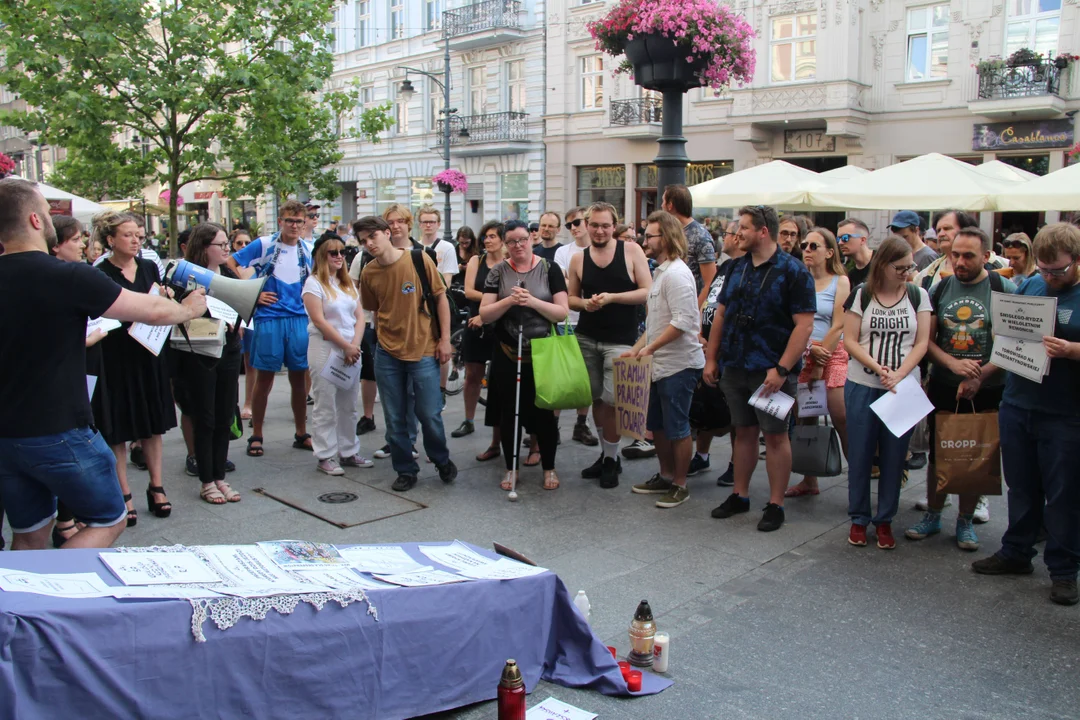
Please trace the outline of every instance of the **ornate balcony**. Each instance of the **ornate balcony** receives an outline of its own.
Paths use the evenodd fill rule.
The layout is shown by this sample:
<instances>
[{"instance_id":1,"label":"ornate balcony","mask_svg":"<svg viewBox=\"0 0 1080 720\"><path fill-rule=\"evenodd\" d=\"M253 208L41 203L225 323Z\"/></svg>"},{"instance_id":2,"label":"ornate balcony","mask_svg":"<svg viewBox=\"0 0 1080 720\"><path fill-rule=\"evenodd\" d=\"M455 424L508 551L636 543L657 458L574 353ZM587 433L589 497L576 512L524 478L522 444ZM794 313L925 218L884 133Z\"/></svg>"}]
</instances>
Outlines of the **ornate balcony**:
<instances>
[{"instance_id":1,"label":"ornate balcony","mask_svg":"<svg viewBox=\"0 0 1080 720\"><path fill-rule=\"evenodd\" d=\"M471 156L521 153L528 151L531 145L528 135L527 114L522 112L500 112L458 117L451 118L451 154L459 156ZM442 137L444 119L439 119L436 129L438 136ZM441 144L435 149L441 149Z\"/></svg>"},{"instance_id":2,"label":"ornate balcony","mask_svg":"<svg viewBox=\"0 0 1080 720\"><path fill-rule=\"evenodd\" d=\"M969 102L969 108L973 113L991 118L1027 119L1044 119L1058 117L1065 111L1065 104L1060 95L1061 80L1063 71L1050 62L1033 61L1028 63L986 68L978 73L978 94L976 99Z\"/></svg>"},{"instance_id":3,"label":"ornate balcony","mask_svg":"<svg viewBox=\"0 0 1080 720\"><path fill-rule=\"evenodd\" d=\"M457 9L445 11L442 19L444 36L450 44L451 49L460 51L501 44L521 38L524 34L520 21L521 4L520 0L482 0Z\"/></svg>"},{"instance_id":4,"label":"ornate balcony","mask_svg":"<svg viewBox=\"0 0 1080 720\"><path fill-rule=\"evenodd\" d=\"M625 100L611 100L609 111L609 126L603 129L604 136L630 139L655 139L661 136L662 110L662 98L647 96L641 98Z\"/></svg>"}]
</instances>

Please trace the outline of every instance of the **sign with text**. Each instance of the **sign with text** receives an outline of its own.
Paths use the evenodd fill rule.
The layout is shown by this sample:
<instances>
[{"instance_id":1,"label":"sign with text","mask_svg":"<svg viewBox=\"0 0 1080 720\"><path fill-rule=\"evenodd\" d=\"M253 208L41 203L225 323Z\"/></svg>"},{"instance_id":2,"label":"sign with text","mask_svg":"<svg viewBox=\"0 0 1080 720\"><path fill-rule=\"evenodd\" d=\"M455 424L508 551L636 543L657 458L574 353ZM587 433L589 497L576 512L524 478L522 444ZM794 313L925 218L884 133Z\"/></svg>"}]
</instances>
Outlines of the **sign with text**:
<instances>
[{"instance_id":1,"label":"sign with text","mask_svg":"<svg viewBox=\"0 0 1080 720\"><path fill-rule=\"evenodd\" d=\"M50 215L54 216L63 215L72 215L72 201L69 199L49 199L48 201L50 208Z\"/></svg>"},{"instance_id":2,"label":"sign with text","mask_svg":"<svg viewBox=\"0 0 1080 720\"><path fill-rule=\"evenodd\" d=\"M836 151L836 137L827 135L825 129L801 129L797 130L787 130L784 134L784 153L832 152Z\"/></svg>"},{"instance_id":3,"label":"sign with text","mask_svg":"<svg viewBox=\"0 0 1080 720\"><path fill-rule=\"evenodd\" d=\"M973 126L972 149L978 151L1012 150L1068 147L1072 145L1074 136L1073 122L1071 118L1060 120L1047 120L995 123L980 123Z\"/></svg>"},{"instance_id":4,"label":"sign with text","mask_svg":"<svg viewBox=\"0 0 1080 720\"><path fill-rule=\"evenodd\" d=\"M617 422L617 431L619 435L635 439L644 440L651 382L651 355L640 358L618 358L613 361L615 402Z\"/></svg>"}]
</instances>

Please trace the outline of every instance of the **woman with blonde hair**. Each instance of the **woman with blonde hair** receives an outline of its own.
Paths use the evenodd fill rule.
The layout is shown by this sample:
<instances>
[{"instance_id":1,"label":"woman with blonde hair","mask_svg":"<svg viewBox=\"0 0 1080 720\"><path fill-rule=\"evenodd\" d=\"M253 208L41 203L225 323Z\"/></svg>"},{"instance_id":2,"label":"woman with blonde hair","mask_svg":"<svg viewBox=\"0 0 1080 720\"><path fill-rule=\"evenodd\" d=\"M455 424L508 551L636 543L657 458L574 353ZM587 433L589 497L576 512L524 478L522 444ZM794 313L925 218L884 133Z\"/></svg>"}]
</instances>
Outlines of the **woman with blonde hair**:
<instances>
[{"instance_id":1,"label":"woman with blonde hair","mask_svg":"<svg viewBox=\"0 0 1080 720\"><path fill-rule=\"evenodd\" d=\"M804 263L815 280L817 308L815 312L810 344L804 356L804 365L798 379L800 383L825 382L828 412L840 438L845 457L847 453L847 435L844 393L849 357L841 342L845 319L843 308L852 290L842 262L838 243L832 232L822 227L813 227L800 245ZM785 498L819 494L817 477L805 476L802 481L785 491ZM816 416L801 419L802 424L817 424Z\"/></svg>"},{"instance_id":2,"label":"woman with blonde hair","mask_svg":"<svg viewBox=\"0 0 1080 720\"><path fill-rule=\"evenodd\" d=\"M1008 235L1002 243L1004 256L1008 261L1012 272L1011 279L1018 285L1024 280L1036 274L1036 265L1030 237L1024 231Z\"/></svg>"},{"instance_id":3,"label":"woman with blonde hair","mask_svg":"<svg viewBox=\"0 0 1080 720\"><path fill-rule=\"evenodd\" d=\"M371 467L373 462L359 454L360 446L356 428L359 417L357 387L342 389L323 377L321 371L334 354L343 358L346 365L354 365L360 361L360 346L364 330L364 317L356 288L352 282L345 263L345 249L343 241L338 236L325 236L315 243L313 254L314 265L312 274L303 285L302 297L309 317L308 332L309 336L308 363L311 369L313 408L311 413L314 451L318 470L329 475L344 475L343 467Z\"/></svg>"},{"instance_id":4,"label":"woman with blonde hair","mask_svg":"<svg viewBox=\"0 0 1080 720\"><path fill-rule=\"evenodd\" d=\"M131 504L132 498L127 476L127 442L140 440L150 476L146 497L149 510L159 518L168 518L172 508L162 485L162 435L177 424L170 384L167 343L156 356L128 334L130 323L124 323L121 328L111 332L101 341L103 372L110 397L108 404L108 426L103 434L116 456L118 476L125 501ZM101 241L112 253L96 267L122 287L133 292L149 293L162 286L157 263L138 258L141 245L136 218L126 213L107 212L95 217L92 240ZM129 505L128 527L137 524L137 512Z\"/></svg>"}]
</instances>

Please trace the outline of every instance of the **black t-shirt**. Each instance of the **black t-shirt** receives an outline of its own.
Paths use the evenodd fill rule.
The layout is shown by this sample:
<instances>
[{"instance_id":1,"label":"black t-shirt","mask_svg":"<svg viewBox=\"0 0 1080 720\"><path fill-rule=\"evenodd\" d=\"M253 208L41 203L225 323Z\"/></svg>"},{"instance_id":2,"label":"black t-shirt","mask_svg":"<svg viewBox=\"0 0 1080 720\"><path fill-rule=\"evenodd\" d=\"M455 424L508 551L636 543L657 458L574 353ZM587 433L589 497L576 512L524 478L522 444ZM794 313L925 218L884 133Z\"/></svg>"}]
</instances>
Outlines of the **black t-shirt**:
<instances>
[{"instance_id":1,"label":"black t-shirt","mask_svg":"<svg viewBox=\"0 0 1080 720\"><path fill-rule=\"evenodd\" d=\"M853 290L859 285L864 283L869 275L871 263L869 261L863 269L857 268L853 259L849 258L848 262L845 263L845 269L850 282L850 286Z\"/></svg>"},{"instance_id":2,"label":"black t-shirt","mask_svg":"<svg viewBox=\"0 0 1080 720\"><path fill-rule=\"evenodd\" d=\"M539 257L545 258L550 263L555 263L555 254L562 245L558 243L550 247L545 247L542 243L537 245L533 246L533 254Z\"/></svg>"},{"instance_id":3,"label":"black t-shirt","mask_svg":"<svg viewBox=\"0 0 1080 720\"><path fill-rule=\"evenodd\" d=\"M0 256L0 307L6 308L0 315L0 425L0 438L21 438L51 435L93 425L93 417L87 390L85 342L87 319L101 316L118 298L122 289L103 273L82 263L66 263L43 252L24 252Z\"/></svg>"}]
</instances>

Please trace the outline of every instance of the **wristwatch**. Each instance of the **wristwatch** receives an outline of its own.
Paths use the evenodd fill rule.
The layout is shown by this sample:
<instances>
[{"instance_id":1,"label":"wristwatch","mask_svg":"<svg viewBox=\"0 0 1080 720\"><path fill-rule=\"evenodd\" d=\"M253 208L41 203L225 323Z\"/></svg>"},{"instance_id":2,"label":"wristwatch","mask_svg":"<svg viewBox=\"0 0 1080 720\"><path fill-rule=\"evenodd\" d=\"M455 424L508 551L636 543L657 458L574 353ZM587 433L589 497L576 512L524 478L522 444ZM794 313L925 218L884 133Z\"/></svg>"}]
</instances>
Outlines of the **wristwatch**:
<instances>
[{"instance_id":1,"label":"wristwatch","mask_svg":"<svg viewBox=\"0 0 1080 720\"><path fill-rule=\"evenodd\" d=\"M789 374L791 371L781 365L777 364L774 368L781 377L786 378Z\"/></svg>"}]
</instances>

